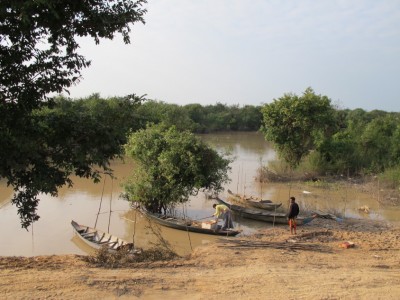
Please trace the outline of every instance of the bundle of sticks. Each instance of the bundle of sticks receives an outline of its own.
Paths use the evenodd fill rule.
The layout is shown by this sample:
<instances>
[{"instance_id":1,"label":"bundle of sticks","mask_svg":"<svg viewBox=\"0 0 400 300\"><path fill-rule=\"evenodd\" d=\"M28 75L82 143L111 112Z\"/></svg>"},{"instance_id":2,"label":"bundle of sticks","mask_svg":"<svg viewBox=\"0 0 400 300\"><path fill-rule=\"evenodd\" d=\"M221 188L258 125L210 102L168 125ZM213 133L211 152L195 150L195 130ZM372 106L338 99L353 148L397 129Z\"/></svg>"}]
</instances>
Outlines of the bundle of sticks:
<instances>
[{"instance_id":1,"label":"bundle of sticks","mask_svg":"<svg viewBox=\"0 0 400 300\"><path fill-rule=\"evenodd\" d=\"M306 243L302 243L280 242L255 241L233 239L231 240L227 240L221 241L220 247L226 247L246 249L257 248L267 248L282 249L292 251L296 251L300 250L307 251L315 251L320 252L331 253L332 251L330 248L322 245Z\"/></svg>"}]
</instances>

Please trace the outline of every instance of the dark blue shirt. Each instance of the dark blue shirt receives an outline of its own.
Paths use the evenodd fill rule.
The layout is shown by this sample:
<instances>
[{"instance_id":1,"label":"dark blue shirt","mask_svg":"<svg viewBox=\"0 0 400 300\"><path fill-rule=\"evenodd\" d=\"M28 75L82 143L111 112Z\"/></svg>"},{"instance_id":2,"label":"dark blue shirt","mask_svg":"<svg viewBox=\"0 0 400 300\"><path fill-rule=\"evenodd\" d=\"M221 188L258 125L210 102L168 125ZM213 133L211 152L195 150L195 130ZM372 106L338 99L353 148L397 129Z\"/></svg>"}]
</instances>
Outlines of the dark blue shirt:
<instances>
[{"instance_id":1,"label":"dark blue shirt","mask_svg":"<svg viewBox=\"0 0 400 300\"><path fill-rule=\"evenodd\" d=\"M289 210L288 218L291 219L289 218L294 218L298 216L299 212L299 207L297 203L291 203Z\"/></svg>"}]
</instances>

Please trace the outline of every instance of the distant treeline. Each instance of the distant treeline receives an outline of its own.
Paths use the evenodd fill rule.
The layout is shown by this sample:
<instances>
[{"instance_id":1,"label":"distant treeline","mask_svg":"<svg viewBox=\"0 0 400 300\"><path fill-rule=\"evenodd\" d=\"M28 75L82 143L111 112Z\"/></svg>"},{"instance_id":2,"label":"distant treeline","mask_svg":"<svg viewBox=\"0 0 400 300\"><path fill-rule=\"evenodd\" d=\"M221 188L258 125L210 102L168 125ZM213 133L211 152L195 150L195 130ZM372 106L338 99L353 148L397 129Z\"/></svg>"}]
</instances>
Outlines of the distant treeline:
<instances>
[{"instance_id":1,"label":"distant treeline","mask_svg":"<svg viewBox=\"0 0 400 300\"><path fill-rule=\"evenodd\" d=\"M174 125L181 130L188 130L194 133L207 133L219 131L259 131L262 121L261 106L243 105L245 106L233 105L229 105L218 103L214 105L187 104L182 106L174 104L170 104L160 101L151 100L136 96L101 98L98 94L94 94L88 97L76 99L72 100L78 109L86 107L96 114L106 111L108 115L124 120L127 126L133 129L144 128L147 123L152 123L157 124L162 122L170 126ZM64 97L58 97L56 101L59 104L71 101ZM101 118L110 121L111 117L99 116ZM117 121L121 127L121 121Z\"/></svg>"},{"instance_id":2,"label":"distant treeline","mask_svg":"<svg viewBox=\"0 0 400 300\"><path fill-rule=\"evenodd\" d=\"M147 123L164 123L170 126L174 125L181 130L189 130L194 133L208 133L220 131L257 131L268 123L264 121L263 106L241 105L228 105L220 103L213 105L190 104L186 105L169 104L161 101L148 100L141 97L116 97L104 99L95 94L89 97L71 101L61 97L56 100L57 105L74 105L78 111L85 107L93 113L98 122L107 122L108 127L114 123L116 138L124 143L124 136L129 130L133 131L145 127ZM367 111L360 109L340 109L332 107L333 111L329 121L335 123L329 125L329 138L314 139L314 146L310 146L308 150L320 170L325 169L331 173L358 173L362 172L377 173L393 168L397 168L400 164L400 112L387 112L379 110ZM307 113L302 117L307 118Z\"/></svg>"},{"instance_id":3,"label":"distant treeline","mask_svg":"<svg viewBox=\"0 0 400 300\"><path fill-rule=\"evenodd\" d=\"M189 104L181 106L174 104L169 104L159 101L147 100L137 109L137 113L144 122L160 123L162 122L168 125L174 125L179 129L184 130L188 130L194 133L207 133L219 131L258 131L261 125L262 119L261 107L248 105L241 106L237 105L227 105L219 103L212 105L203 106L199 104Z\"/></svg>"}]
</instances>

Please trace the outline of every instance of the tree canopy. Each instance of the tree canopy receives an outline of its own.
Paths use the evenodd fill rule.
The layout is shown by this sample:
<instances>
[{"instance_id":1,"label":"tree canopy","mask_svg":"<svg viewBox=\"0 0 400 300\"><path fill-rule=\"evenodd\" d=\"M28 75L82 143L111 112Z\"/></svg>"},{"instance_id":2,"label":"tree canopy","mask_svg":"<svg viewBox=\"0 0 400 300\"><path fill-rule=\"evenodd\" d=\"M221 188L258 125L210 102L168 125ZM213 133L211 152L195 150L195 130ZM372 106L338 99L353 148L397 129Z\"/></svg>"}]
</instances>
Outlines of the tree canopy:
<instances>
[{"instance_id":1,"label":"tree canopy","mask_svg":"<svg viewBox=\"0 0 400 300\"><path fill-rule=\"evenodd\" d=\"M262 122L261 106L256 106L246 105L242 107L238 105L228 105L217 102L215 105L209 105L203 106L199 104L189 104L181 106L160 101L151 100L146 102L139 108L138 113L149 122L156 123L164 123L171 126L173 125L180 129L189 130L195 133L206 133L218 131L258 131Z\"/></svg>"},{"instance_id":2,"label":"tree canopy","mask_svg":"<svg viewBox=\"0 0 400 300\"><path fill-rule=\"evenodd\" d=\"M15 194L12 201L18 208L22 226L26 228L39 217L36 213L39 193L49 193L56 196L58 187L70 182L67 177L71 174L98 179L99 172L95 167L106 168L110 159L121 153L116 136L107 135L108 126L95 117L95 112L87 108L80 112L58 109L54 99L50 97L51 93L67 92L69 87L80 82L80 71L90 65L90 61L78 53L79 44L76 37L92 37L98 44L102 38L113 39L116 34L121 34L125 43L130 43L130 25L139 22L144 23L143 15L147 12L142 7L146 0L130 1L119 0L111 1L98 0L84 1L55 1L51 0L35 1L0 1L0 151L1 155L0 168L0 178L6 178L8 184L14 187ZM132 103L141 98L134 96Z\"/></svg>"},{"instance_id":3,"label":"tree canopy","mask_svg":"<svg viewBox=\"0 0 400 300\"><path fill-rule=\"evenodd\" d=\"M230 160L223 157L191 133L187 131L180 132L173 126L168 128L163 124L150 125L145 129L132 133L125 148L126 154L134 159L137 163L132 180L125 185L125 190L130 201L141 202L148 210L161 213L162 208L166 208L175 203L188 201L190 195L196 194L201 189L207 189L213 191L221 191L223 183L229 181L228 173Z\"/></svg>"},{"instance_id":4,"label":"tree canopy","mask_svg":"<svg viewBox=\"0 0 400 300\"><path fill-rule=\"evenodd\" d=\"M301 160L310 150L314 149L317 143L322 143L323 140L332 133L332 126L334 126L334 110L330 103L330 99L326 96L316 95L312 88L307 88L301 97L293 94L286 94L282 97L273 101L273 102L262 107L263 121L263 126L262 131L264 132L266 140L273 142L277 149L278 154L293 167L297 166Z\"/></svg>"},{"instance_id":5,"label":"tree canopy","mask_svg":"<svg viewBox=\"0 0 400 300\"><path fill-rule=\"evenodd\" d=\"M349 110L340 110L331 106L330 101L326 96L316 95L312 89L308 87L302 96L287 94L262 108L263 117L263 131L267 140L273 142L280 157L294 168L303 160L316 172L320 174L338 174L342 175L379 174L388 170L393 174L400 174L400 114L386 112L378 110L367 112L361 109ZM393 185L399 185L398 179Z\"/></svg>"}]
</instances>

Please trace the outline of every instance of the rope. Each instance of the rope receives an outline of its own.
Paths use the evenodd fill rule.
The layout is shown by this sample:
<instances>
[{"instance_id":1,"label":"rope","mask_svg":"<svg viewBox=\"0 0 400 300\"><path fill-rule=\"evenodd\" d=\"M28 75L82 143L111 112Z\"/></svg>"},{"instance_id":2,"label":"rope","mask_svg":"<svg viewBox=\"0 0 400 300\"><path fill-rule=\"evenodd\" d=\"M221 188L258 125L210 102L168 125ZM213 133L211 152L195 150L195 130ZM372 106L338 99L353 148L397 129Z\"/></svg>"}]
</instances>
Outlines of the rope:
<instances>
[{"instance_id":1,"label":"rope","mask_svg":"<svg viewBox=\"0 0 400 300\"><path fill-rule=\"evenodd\" d=\"M237 190L236 190L238 194L240 192L238 190L240 178L240 164L239 166L238 174L237 185Z\"/></svg>"},{"instance_id":2,"label":"rope","mask_svg":"<svg viewBox=\"0 0 400 300\"><path fill-rule=\"evenodd\" d=\"M133 245L135 245L135 236L136 228L137 214L137 210L139 209L135 209L135 215L134 228L133 232L132 241Z\"/></svg>"},{"instance_id":3,"label":"rope","mask_svg":"<svg viewBox=\"0 0 400 300\"><path fill-rule=\"evenodd\" d=\"M193 249L191 241L190 234L188 229L187 222L185 222L185 225L189 241L190 246L192 251L193 251ZM184 220L186 220L185 211L186 204L184 204L183 208L183 212Z\"/></svg>"},{"instance_id":4,"label":"rope","mask_svg":"<svg viewBox=\"0 0 400 300\"><path fill-rule=\"evenodd\" d=\"M10 202L12 201L7 201L9 202L5 202L2 206L1 204L0 209L7 205L8 204L12 203Z\"/></svg>"},{"instance_id":5,"label":"rope","mask_svg":"<svg viewBox=\"0 0 400 300\"><path fill-rule=\"evenodd\" d=\"M288 204L289 209L290 209L291 201L290 199L291 195L291 191L293 179L293 169L294 168L290 167L290 174L289 189Z\"/></svg>"},{"instance_id":6,"label":"rope","mask_svg":"<svg viewBox=\"0 0 400 300\"><path fill-rule=\"evenodd\" d=\"M193 221L197 221L207 219L213 217L214 215L210 216L208 216L203 218L195 219L193 219Z\"/></svg>"},{"instance_id":7,"label":"rope","mask_svg":"<svg viewBox=\"0 0 400 300\"><path fill-rule=\"evenodd\" d=\"M109 218L108 223L108 234L109 232L111 219L112 207L111 208L112 204L112 199L113 183L113 177L111 177L111 187L110 202Z\"/></svg>"},{"instance_id":8,"label":"rope","mask_svg":"<svg viewBox=\"0 0 400 300\"><path fill-rule=\"evenodd\" d=\"M114 210L116 211L113 210L112 212L126 212L126 210ZM105 214L110 212L108 211L104 211L99 213L100 215Z\"/></svg>"},{"instance_id":9,"label":"rope","mask_svg":"<svg viewBox=\"0 0 400 300\"><path fill-rule=\"evenodd\" d=\"M94 228L96 228L99 214L100 214L101 207L104 193L105 184L106 180L106 176L104 177L103 186L102 193L100 202L98 211L95 223Z\"/></svg>"},{"instance_id":10,"label":"rope","mask_svg":"<svg viewBox=\"0 0 400 300\"><path fill-rule=\"evenodd\" d=\"M274 216L273 221L273 225L272 223L274 232L275 234L275 226L276 216L276 212L277 208L275 204Z\"/></svg>"}]
</instances>

